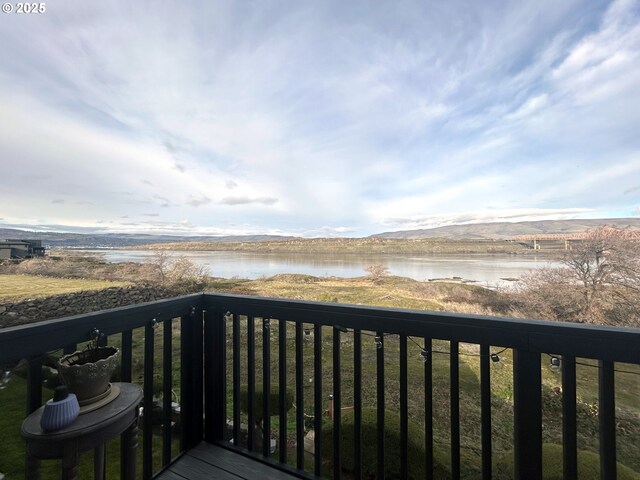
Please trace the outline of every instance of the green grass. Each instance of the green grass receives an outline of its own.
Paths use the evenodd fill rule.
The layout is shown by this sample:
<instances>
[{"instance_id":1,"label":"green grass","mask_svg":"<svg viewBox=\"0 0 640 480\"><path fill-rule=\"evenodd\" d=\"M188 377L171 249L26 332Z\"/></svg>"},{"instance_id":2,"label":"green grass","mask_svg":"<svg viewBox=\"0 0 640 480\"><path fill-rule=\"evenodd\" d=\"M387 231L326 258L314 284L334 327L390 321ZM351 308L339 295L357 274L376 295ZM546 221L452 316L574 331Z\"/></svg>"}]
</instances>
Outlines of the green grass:
<instances>
[{"instance_id":1,"label":"green grass","mask_svg":"<svg viewBox=\"0 0 640 480\"><path fill-rule=\"evenodd\" d=\"M125 282L115 282L95 280L75 279L58 278L42 276L26 275L0 274L0 301L16 301L35 298L41 298L70 293L86 291L100 290L111 287L125 286L130 284Z\"/></svg>"},{"instance_id":2,"label":"green grass","mask_svg":"<svg viewBox=\"0 0 640 480\"><path fill-rule=\"evenodd\" d=\"M563 480L563 457L562 446L557 444L543 444L543 480ZM591 451L579 450L577 455L578 465L578 477L582 480L600 480L600 474L599 455ZM514 472L514 455L511 453L499 459L494 466L494 478L497 480L508 480L513 478ZM618 462L617 469L617 480L640 480L640 475Z\"/></svg>"}]
</instances>

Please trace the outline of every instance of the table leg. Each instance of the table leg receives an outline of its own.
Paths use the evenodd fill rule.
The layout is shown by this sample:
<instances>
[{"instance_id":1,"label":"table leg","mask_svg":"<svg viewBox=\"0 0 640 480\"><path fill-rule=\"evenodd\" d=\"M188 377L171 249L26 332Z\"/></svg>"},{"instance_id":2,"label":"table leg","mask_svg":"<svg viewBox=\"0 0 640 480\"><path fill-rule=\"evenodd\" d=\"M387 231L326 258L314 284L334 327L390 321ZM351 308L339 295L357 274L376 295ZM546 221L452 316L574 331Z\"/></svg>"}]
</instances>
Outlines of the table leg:
<instances>
[{"instance_id":1,"label":"table leg","mask_svg":"<svg viewBox=\"0 0 640 480\"><path fill-rule=\"evenodd\" d=\"M62 461L62 480L78 480L78 467L79 457L78 453L77 448L72 448L65 451Z\"/></svg>"},{"instance_id":2,"label":"table leg","mask_svg":"<svg viewBox=\"0 0 640 480\"><path fill-rule=\"evenodd\" d=\"M28 446L27 450L25 466L25 476L26 480L40 480L39 460L31 455L30 455L28 451Z\"/></svg>"},{"instance_id":3,"label":"table leg","mask_svg":"<svg viewBox=\"0 0 640 480\"><path fill-rule=\"evenodd\" d=\"M94 449L94 480L104 480L105 460L105 444L102 445Z\"/></svg>"},{"instance_id":4,"label":"table leg","mask_svg":"<svg viewBox=\"0 0 640 480\"><path fill-rule=\"evenodd\" d=\"M128 452L126 456L125 475L126 480L136 480L137 476L137 458L138 436L138 419L136 419L132 424L125 432L125 441Z\"/></svg>"}]
</instances>

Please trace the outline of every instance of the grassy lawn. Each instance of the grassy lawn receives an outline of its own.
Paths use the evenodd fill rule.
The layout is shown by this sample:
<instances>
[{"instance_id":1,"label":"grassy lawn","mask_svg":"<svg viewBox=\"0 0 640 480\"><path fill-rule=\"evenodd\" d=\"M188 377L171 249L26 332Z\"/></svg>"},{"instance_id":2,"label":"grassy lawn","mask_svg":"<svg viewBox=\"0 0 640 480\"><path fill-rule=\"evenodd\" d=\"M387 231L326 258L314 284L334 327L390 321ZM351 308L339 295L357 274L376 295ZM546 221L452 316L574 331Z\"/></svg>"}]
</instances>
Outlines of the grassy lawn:
<instances>
[{"instance_id":1,"label":"grassy lawn","mask_svg":"<svg viewBox=\"0 0 640 480\"><path fill-rule=\"evenodd\" d=\"M0 274L0 302L5 301L16 301L34 298L42 298L57 295L83 291L101 290L110 287L125 286L129 283L121 282L116 282L82 279L72 279L27 275L14 275Z\"/></svg>"}]
</instances>

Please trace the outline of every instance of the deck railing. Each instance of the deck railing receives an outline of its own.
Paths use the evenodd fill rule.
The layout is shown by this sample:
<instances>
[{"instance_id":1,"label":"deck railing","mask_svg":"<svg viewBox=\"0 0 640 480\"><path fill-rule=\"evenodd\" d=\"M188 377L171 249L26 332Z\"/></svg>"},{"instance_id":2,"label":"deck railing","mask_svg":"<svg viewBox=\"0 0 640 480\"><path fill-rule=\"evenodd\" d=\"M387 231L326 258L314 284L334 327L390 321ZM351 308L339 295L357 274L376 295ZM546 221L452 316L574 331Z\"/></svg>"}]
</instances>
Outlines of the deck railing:
<instances>
[{"instance_id":1,"label":"deck railing","mask_svg":"<svg viewBox=\"0 0 640 480\"><path fill-rule=\"evenodd\" d=\"M103 333L102 342L120 346L120 364L119 379L125 382L136 381L143 384L144 395L142 425L142 478L150 478L154 475L152 462L154 446L153 425L153 407L154 387L155 353L155 346L160 345L162 352L162 443L161 458L162 466L168 465L172 458L172 399L175 392L174 383L179 382L181 422L184 426L185 418L190 422L181 429L179 450L183 451L198 443L202 437L202 430L193 429L193 415L201 415L202 407L198 413L196 397L202 395L201 382L197 381L197 366L202 363L198 353L203 351L193 345L201 345L202 340L201 330L196 327L201 324L204 296L193 295L54 320L0 329L0 365L13 365L24 358L27 362L27 383L25 411L27 415L37 409L43 402L42 387L43 360L49 352L71 353L90 339L94 328ZM173 336L179 336L179 358L174 358ZM163 332L162 338L155 338L155 332L162 324ZM174 378L174 366L180 364L180 375ZM174 325L179 327L179 334L174 335ZM122 448L120 455L126 455L126 449ZM142 378L133 378L134 372ZM125 473L122 469L121 478L125 478ZM143 363L140 372L139 365L141 359Z\"/></svg>"},{"instance_id":2,"label":"deck railing","mask_svg":"<svg viewBox=\"0 0 640 480\"><path fill-rule=\"evenodd\" d=\"M322 475L340 479L346 459L352 467L354 479L362 477L364 452L363 417L365 405L375 405L377 432L381 431L390 412L397 408L401 479L410 476L410 424L414 422L416 398L408 398L415 389L416 359L422 358L419 426L423 431L422 470L428 479L436 466L435 447L443 442L435 435L434 414L434 390L443 372L433 375L436 355L448 355L448 465L452 479L460 478L465 461L461 451L461 356L472 355L478 363L479 467L483 479L493 478L492 368L501 358L512 357L514 478L541 479L543 460L542 370L550 364L561 369L563 478L577 479L577 428L576 365L591 358L598 384L599 455L601 479L616 479L616 363L640 365L640 330L564 323L260 298L217 294L201 294L0 330L0 364L29 359L26 413L41 405L41 360L43 353L58 349L71 351L96 328L121 343L122 359L121 380L132 381L132 346L136 329L144 329L144 412L151 412L154 389L154 347L159 341L162 351L162 467L171 462L171 406L173 385L179 380L181 421L180 446L183 451L206 439L306 479ZM143 478L152 478L154 444L152 415L143 416ZM375 477L385 479L385 450L394 446L385 443L385 435L375 435ZM353 445L345 445L341 430L344 407L353 407ZM180 320L180 356L174 359L174 322ZM307 430L314 430L313 448L304 448ZM293 414L283 400L294 389ZM162 339L154 339L154 325L164 324ZM329 421L333 423L332 439L322 438ZM326 415L329 393L332 397L332 419ZM276 395L257 395L258 391L268 392L277 384ZM343 457L344 446L354 453L352 459ZM277 439L277 452L273 453L272 437ZM273 415L273 397L279 402ZM173 372L180 361L179 375Z\"/></svg>"}]
</instances>

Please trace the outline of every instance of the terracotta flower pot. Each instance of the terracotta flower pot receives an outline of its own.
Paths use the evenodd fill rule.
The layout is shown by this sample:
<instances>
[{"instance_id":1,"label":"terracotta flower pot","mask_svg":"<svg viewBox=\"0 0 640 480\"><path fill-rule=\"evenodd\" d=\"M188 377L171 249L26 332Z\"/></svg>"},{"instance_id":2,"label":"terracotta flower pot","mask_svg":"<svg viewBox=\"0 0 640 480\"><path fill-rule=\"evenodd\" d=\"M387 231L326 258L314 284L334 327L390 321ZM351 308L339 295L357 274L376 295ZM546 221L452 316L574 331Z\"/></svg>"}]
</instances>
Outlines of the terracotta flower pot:
<instances>
[{"instance_id":1,"label":"terracotta flower pot","mask_svg":"<svg viewBox=\"0 0 640 480\"><path fill-rule=\"evenodd\" d=\"M111 345L91 350L78 351L60 358L57 365L59 374L64 384L68 386L69 391L75 394L80 404L91 403L91 400L98 400L107 392L112 375L117 365L119 350Z\"/></svg>"}]
</instances>

